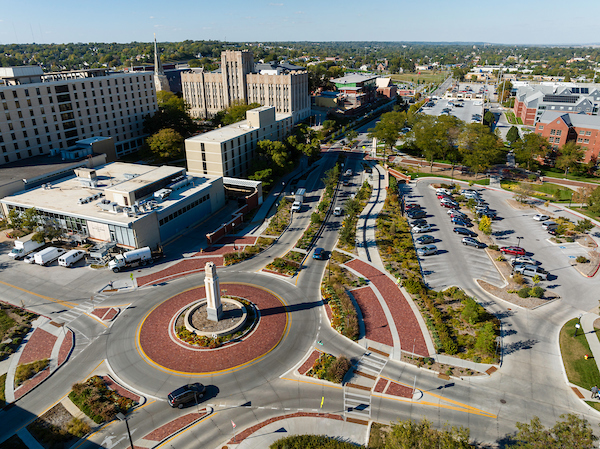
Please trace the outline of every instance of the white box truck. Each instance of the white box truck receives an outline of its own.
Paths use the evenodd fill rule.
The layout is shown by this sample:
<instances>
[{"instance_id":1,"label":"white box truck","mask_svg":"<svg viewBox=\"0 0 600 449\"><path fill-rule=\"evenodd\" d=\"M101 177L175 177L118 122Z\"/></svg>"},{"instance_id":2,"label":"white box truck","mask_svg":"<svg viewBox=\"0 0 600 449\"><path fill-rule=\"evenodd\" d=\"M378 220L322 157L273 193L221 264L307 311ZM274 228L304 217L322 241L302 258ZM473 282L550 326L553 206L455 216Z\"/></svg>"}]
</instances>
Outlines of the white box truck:
<instances>
[{"instance_id":1,"label":"white box truck","mask_svg":"<svg viewBox=\"0 0 600 449\"><path fill-rule=\"evenodd\" d=\"M109 262L108 266L113 272L118 273L122 268L132 267L140 265L144 266L147 264L152 264L157 256L153 254L149 247L145 247L135 250L129 251L117 256Z\"/></svg>"},{"instance_id":2,"label":"white box truck","mask_svg":"<svg viewBox=\"0 0 600 449\"><path fill-rule=\"evenodd\" d=\"M85 254L85 252L81 250L71 250L58 258L58 265L66 267L70 267L77 262L83 258Z\"/></svg>"},{"instance_id":3,"label":"white box truck","mask_svg":"<svg viewBox=\"0 0 600 449\"><path fill-rule=\"evenodd\" d=\"M35 235L33 233L16 240L14 241L14 247L8 256L13 259L20 259L24 257L28 254L38 249L44 245L44 243L38 243L30 239Z\"/></svg>"},{"instance_id":4,"label":"white box truck","mask_svg":"<svg viewBox=\"0 0 600 449\"><path fill-rule=\"evenodd\" d=\"M41 265L47 265L58 259L62 255L66 252L64 249L60 248L53 247L49 247L42 250L34 255L34 260L36 264Z\"/></svg>"}]
</instances>

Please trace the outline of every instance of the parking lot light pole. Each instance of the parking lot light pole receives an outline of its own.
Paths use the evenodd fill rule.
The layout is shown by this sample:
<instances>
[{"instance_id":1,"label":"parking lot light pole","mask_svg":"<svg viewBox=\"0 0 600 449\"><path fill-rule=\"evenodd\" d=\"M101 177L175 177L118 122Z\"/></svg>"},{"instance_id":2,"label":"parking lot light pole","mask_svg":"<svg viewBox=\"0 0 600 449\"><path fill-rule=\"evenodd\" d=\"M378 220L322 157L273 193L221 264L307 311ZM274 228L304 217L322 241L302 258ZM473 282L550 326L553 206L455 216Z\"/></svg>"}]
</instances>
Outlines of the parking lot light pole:
<instances>
[{"instance_id":1,"label":"parking lot light pole","mask_svg":"<svg viewBox=\"0 0 600 449\"><path fill-rule=\"evenodd\" d=\"M120 421L124 421L126 425L127 432L131 448L132 449L134 449L134 446L132 440L130 429L128 425L128 419L123 413L119 412L116 416Z\"/></svg>"},{"instance_id":2,"label":"parking lot light pole","mask_svg":"<svg viewBox=\"0 0 600 449\"><path fill-rule=\"evenodd\" d=\"M520 247L520 241L524 238L522 237L516 237L518 241L518 245L516 246Z\"/></svg>"}]
</instances>

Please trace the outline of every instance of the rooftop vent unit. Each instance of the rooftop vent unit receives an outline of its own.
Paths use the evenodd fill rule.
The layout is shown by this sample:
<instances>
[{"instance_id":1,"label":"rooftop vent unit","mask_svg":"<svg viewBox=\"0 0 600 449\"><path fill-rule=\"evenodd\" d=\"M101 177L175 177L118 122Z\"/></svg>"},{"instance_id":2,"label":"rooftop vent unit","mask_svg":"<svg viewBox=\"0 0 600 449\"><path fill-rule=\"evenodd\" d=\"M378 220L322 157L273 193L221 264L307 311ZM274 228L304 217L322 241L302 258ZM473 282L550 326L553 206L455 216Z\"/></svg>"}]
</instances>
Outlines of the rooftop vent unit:
<instances>
[{"instance_id":1,"label":"rooftop vent unit","mask_svg":"<svg viewBox=\"0 0 600 449\"><path fill-rule=\"evenodd\" d=\"M192 176L187 176L182 179L169 185L168 188L175 191L183 188L190 184L192 182L193 178Z\"/></svg>"},{"instance_id":2,"label":"rooftop vent unit","mask_svg":"<svg viewBox=\"0 0 600 449\"><path fill-rule=\"evenodd\" d=\"M118 213L122 208L117 202L113 202L107 199L104 199L97 203L97 206L101 208L103 210L110 212Z\"/></svg>"},{"instance_id":3,"label":"rooftop vent unit","mask_svg":"<svg viewBox=\"0 0 600 449\"><path fill-rule=\"evenodd\" d=\"M84 168L78 168L74 170L74 171L81 186L89 188L96 188L98 185L98 181L96 172L94 169Z\"/></svg>"},{"instance_id":4,"label":"rooftop vent unit","mask_svg":"<svg viewBox=\"0 0 600 449\"><path fill-rule=\"evenodd\" d=\"M124 174L124 178L127 180L135 179L134 178L139 176L139 174L125 173Z\"/></svg>"},{"instance_id":5,"label":"rooftop vent unit","mask_svg":"<svg viewBox=\"0 0 600 449\"><path fill-rule=\"evenodd\" d=\"M165 188L154 192L153 196L156 200L163 201L167 199L170 195L172 191L171 189L167 189Z\"/></svg>"}]
</instances>

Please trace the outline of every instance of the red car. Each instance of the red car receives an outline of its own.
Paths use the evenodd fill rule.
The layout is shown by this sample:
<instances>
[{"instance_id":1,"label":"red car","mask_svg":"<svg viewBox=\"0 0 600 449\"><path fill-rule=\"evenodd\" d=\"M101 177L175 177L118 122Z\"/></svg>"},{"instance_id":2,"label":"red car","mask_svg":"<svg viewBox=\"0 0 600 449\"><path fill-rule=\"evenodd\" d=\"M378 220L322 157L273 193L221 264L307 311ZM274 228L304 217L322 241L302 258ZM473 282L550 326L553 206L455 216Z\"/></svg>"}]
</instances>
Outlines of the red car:
<instances>
[{"instance_id":1,"label":"red car","mask_svg":"<svg viewBox=\"0 0 600 449\"><path fill-rule=\"evenodd\" d=\"M436 195L438 199L446 198L451 199L453 199L452 196L448 195L444 193L437 193L437 195Z\"/></svg>"},{"instance_id":2,"label":"red car","mask_svg":"<svg viewBox=\"0 0 600 449\"><path fill-rule=\"evenodd\" d=\"M520 255L524 255L527 253L526 252L523 248L519 247L511 246L507 246L509 247L504 247L500 248L500 251L504 254Z\"/></svg>"},{"instance_id":3,"label":"red car","mask_svg":"<svg viewBox=\"0 0 600 449\"><path fill-rule=\"evenodd\" d=\"M459 209L459 205L451 203L440 203L441 206L447 208L455 209Z\"/></svg>"}]
</instances>

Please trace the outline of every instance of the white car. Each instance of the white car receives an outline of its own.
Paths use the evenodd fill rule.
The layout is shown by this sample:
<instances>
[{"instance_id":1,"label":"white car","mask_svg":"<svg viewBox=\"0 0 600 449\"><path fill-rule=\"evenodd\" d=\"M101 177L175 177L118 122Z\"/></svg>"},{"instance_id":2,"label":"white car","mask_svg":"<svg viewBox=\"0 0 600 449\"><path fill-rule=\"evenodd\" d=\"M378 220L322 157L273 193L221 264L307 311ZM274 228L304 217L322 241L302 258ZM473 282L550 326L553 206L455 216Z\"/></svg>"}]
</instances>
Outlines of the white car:
<instances>
[{"instance_id":1,"label":"white car","mask_svg":"<svg viewBox=\"0 0 600 449\"><path fill-rule=\"evenodd\" d=\"M334 216L341 216L342 214L342 208L338 206L339 207L335 207L334 212L333 211Z\"/></svg>"},{"instance_id":2,"label":"white car","mask_svg":"<svg viewBox=\"0 0 600 449\"><path fill-rule=\"evenodd\" d=\"M297 212L301 210L302 204L300 201L296 201L292 204L291 211L293 212Z\"/></svg>"},{"instance_id":3,"label":"white car","mask_svg":"<svg viewBox=\"0 0 600 449\"><path fill-rule=\"evenodd\" d=\"M25 263L31 264L35 263L35 257L34 259L35 253L32 253L24 257L24 259L23 259Z\"/></svg>"},{"instance_id":4,"label":"white car","mask_svg":"<svg viewBox=\"0 0 600 449\"><path fill-rule=\"evenodd\" d=\"M517 256L510 259L510 264L513 266L520 264L534 265L540 265L540 262L528 256Z\"/></svg>"},{"instance_id":5,"label":"white car","mask_svg":"<svg viewBox=\"0 0 600 449\"><path fill-rule=\"evenodd\" d=\"M412 230L413 233L422 233L430 231L430 230L434 228L429 224L425 224L421 225L418 225L413 227Z\"/></svg>"},{"instance_id":6,"label":"white car","mask_svg":"<svg viewBox=\"0 0 600 449\"><path fill-rule=\"evenodd\" d=\"M548 215L542 214L537 214L533 216L533 219L537 221L545 221L549 219L550 218Z\"/></svg>"},{"instance_id":7,"label":"white car","mask_svg":"<svg viewBox=\"0 0 600 449\"><path fill-rule=\"evenodd\" d=\"M548 230L557 228L558 226L558 224L552 221L546 221L542 223L542 227L544 230Z\"/></svg>"},{"instance_id":8,"label":"white car","mask_svg":"<svg viewBox=\"0 0 600 449\"><path fill-rule=\"evenodd\" d=\"M452 191L448 189L443 188L440 188L436 189L436 194L440 194L440 193L448 195L452 195Z\"/></svg>"}]
</instances>

